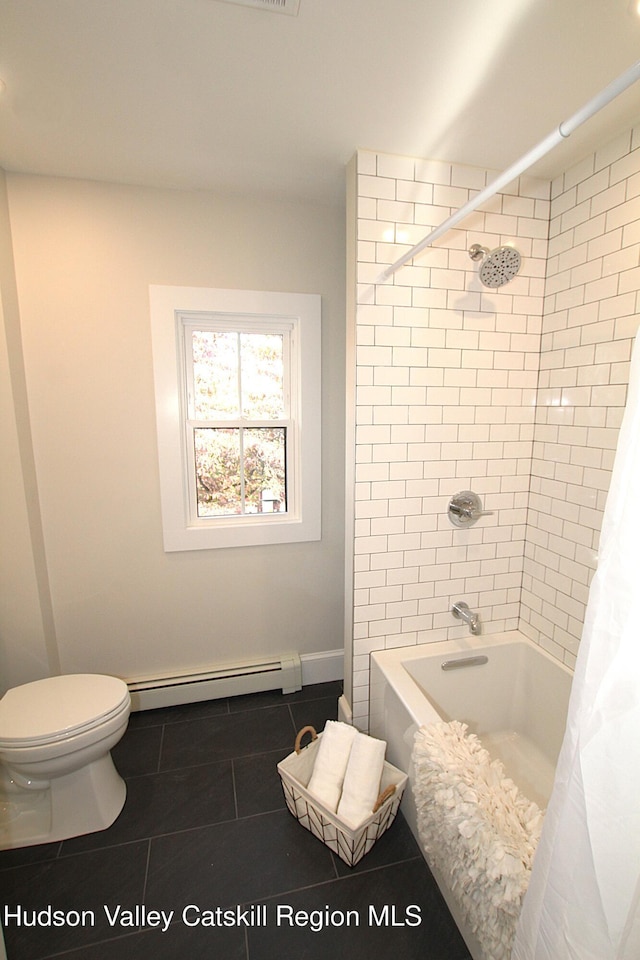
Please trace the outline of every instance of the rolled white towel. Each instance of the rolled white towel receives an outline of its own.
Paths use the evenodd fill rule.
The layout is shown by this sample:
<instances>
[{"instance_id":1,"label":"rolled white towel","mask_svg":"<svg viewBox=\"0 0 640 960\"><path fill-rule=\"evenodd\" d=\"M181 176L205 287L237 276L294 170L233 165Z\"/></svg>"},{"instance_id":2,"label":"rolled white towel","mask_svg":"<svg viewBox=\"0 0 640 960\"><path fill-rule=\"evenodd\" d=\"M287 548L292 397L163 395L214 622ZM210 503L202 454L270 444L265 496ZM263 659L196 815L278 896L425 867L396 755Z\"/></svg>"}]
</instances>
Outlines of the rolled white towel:
<instances>
[{"instance_id":1,"label":"rolled white towel","mask_svg":"<svg viewBox=\"0 0 640 960\"><path fill-rule=\"evenodd\" d=\"M359 733L354 740L345 774L342 794L337 811L338 817L352 829L358 828L371 814L376 801L379 795L387 742Z\"/></svg>"},{"instance_id":2,"label":"rolled white towel","mask_svg":"<svg viewBox=\"0 0 640 960\"><path fill-rule=\"evenodd\" d=\"M311 778L308 784L308 790L330 810L335 813L340 799L346 769L353 741L358 731L352 725L337 721L327 721L319 743Z\"/></svg>"}]
</instances>

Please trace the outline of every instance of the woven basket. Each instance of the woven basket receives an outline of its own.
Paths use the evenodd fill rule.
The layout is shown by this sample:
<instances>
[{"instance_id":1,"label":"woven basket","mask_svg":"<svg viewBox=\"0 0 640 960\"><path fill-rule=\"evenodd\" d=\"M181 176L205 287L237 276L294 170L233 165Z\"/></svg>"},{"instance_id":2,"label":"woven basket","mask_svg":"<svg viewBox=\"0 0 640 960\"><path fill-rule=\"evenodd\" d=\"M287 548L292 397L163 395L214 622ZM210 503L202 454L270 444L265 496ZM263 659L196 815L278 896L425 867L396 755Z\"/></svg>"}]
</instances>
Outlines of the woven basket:
<instances>
[{"instance_id":1,"label":"woven basket","mask_svg":"<svg viewBox=\"0 0 640 960\"><path fill-rule=\"evenodd\" d=\"M298 732L293 752L277 765L287 806L292 815L307 829L325 844L349 866L355 866L389 827L395 819L408 777L401 771L385 761L380 786L381 792L370 817L355 830L345 824L307 790L322 734L318 735L313 727L307 726ZM305 747L300 746L305 733L311 733L312 739Z\"/></svg>"}]
</instances>

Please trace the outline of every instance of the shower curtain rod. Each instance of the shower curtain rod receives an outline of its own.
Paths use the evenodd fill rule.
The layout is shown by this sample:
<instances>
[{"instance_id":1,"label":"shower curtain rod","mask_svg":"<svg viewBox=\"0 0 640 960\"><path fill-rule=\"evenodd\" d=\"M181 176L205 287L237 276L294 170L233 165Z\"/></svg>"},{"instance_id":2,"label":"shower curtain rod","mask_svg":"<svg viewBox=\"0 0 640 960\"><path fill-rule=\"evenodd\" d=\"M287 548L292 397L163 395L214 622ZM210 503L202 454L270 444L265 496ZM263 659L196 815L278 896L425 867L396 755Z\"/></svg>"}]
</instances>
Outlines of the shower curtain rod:
<instances>
[{"instance_id":1,"label":"shower curtain rod","mask_svg":"<svg viewBox=\"0 0 640 960\"><path fill-rule=\"evenodd\" d=\"M383 283L410 260L472 212L501 189L513 181L575 130L634 83L640 78L640 60L638 60L569 118L561 123L557 128L495 179L467 203L381 273L376 282Z\"/></svg>"}]
</instances>

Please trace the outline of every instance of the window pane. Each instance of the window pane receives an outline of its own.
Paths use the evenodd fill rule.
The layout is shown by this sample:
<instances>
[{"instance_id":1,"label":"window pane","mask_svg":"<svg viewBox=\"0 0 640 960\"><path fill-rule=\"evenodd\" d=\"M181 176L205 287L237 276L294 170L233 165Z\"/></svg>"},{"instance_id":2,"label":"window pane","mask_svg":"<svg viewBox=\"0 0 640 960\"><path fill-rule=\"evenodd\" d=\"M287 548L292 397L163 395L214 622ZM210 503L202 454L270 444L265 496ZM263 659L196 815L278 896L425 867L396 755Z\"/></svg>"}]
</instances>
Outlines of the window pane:
<instances>
[{"instance_id":1,"label":"window pane","mask_svg":"<svg viewBox=\"0 0 640 960\"><path fill-rule=\"evenodd\" d=\"M238 336L237 332L209 331L192 331L194 397L194 418L202 420L237 419L239 415L238 352Z\"/></svg>"},{"instance_id":2,"label":"window pane","mask_svg":"<svg viewBox=\"0 0 640 960\"><path fill-rule=\"evenodd\" d=\"M283 380L283 336L278 334L241 333L240 337L241 345L242 412L244 418L256 420L281 419L285 418L285 410Z\"/></svg>"},{"instance_id":3,"label":"window pane","mask_svg":"<svg viewBox=\"0 0 640 960\"><path fill-rule=\"evenodd\" d=\"M286 512L286 428L245 428L243 434L245 492L245 513Z\"/></svg>"},{"instance_id":4,"label":"window pane","mask_svg":"<svg viewBox=\"0 0 640 960\"><path fill-rule=\"evenodd\" d=\"M194 428L197 514L201 518L286 511L286 427L274 428Z\"/></svg>"},{"instance_id":5,"label":"window pane","mask_svg":"<svg viewBox=\"0 0 640 960\"><path fill-rule=\"evenodd\" d=\"M197 509L198 517L209 517L242 514L242 503L240 473L240 429L196 428L194 432L196 477Z\"/></svg>"}]
</instances>

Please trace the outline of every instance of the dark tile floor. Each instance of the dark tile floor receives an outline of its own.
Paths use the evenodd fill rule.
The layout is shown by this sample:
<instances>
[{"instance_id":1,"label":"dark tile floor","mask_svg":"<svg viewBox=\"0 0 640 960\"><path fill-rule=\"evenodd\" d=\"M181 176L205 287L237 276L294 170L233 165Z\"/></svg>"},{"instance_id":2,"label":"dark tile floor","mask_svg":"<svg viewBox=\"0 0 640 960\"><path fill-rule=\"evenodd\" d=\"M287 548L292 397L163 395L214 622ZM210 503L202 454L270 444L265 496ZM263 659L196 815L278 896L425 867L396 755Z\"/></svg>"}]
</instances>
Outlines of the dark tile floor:
<instances>
[{"instance_id":1,"label":"dark tile floor","mask_svg":"<svg viewBox=\"0 0 640 960\"><path fill-rule=\"evenodd\" d=\"M469 955L402 815L355 868L349 868L295 821L286 808L275 764L291 751L296 731L309 722L321 731L327 718L335 718L340 683L306 686L297 694L265 693L135 714L113 757L128 786L127 802L119 818L109 830L62 842L0 853L0 890L4 906L23 909L21 924L3 914L8 960L123 960L181 960L185 957L236 960L325 960L342 954L352 960L399 957L408 960L469 960ZM37 926L25 925L37 910ZM172 915L165 931L162 912ZM337 925L344 916L352 925ZM140 914L141 905L155 913Z\"/></svg>"}]
</instances>

